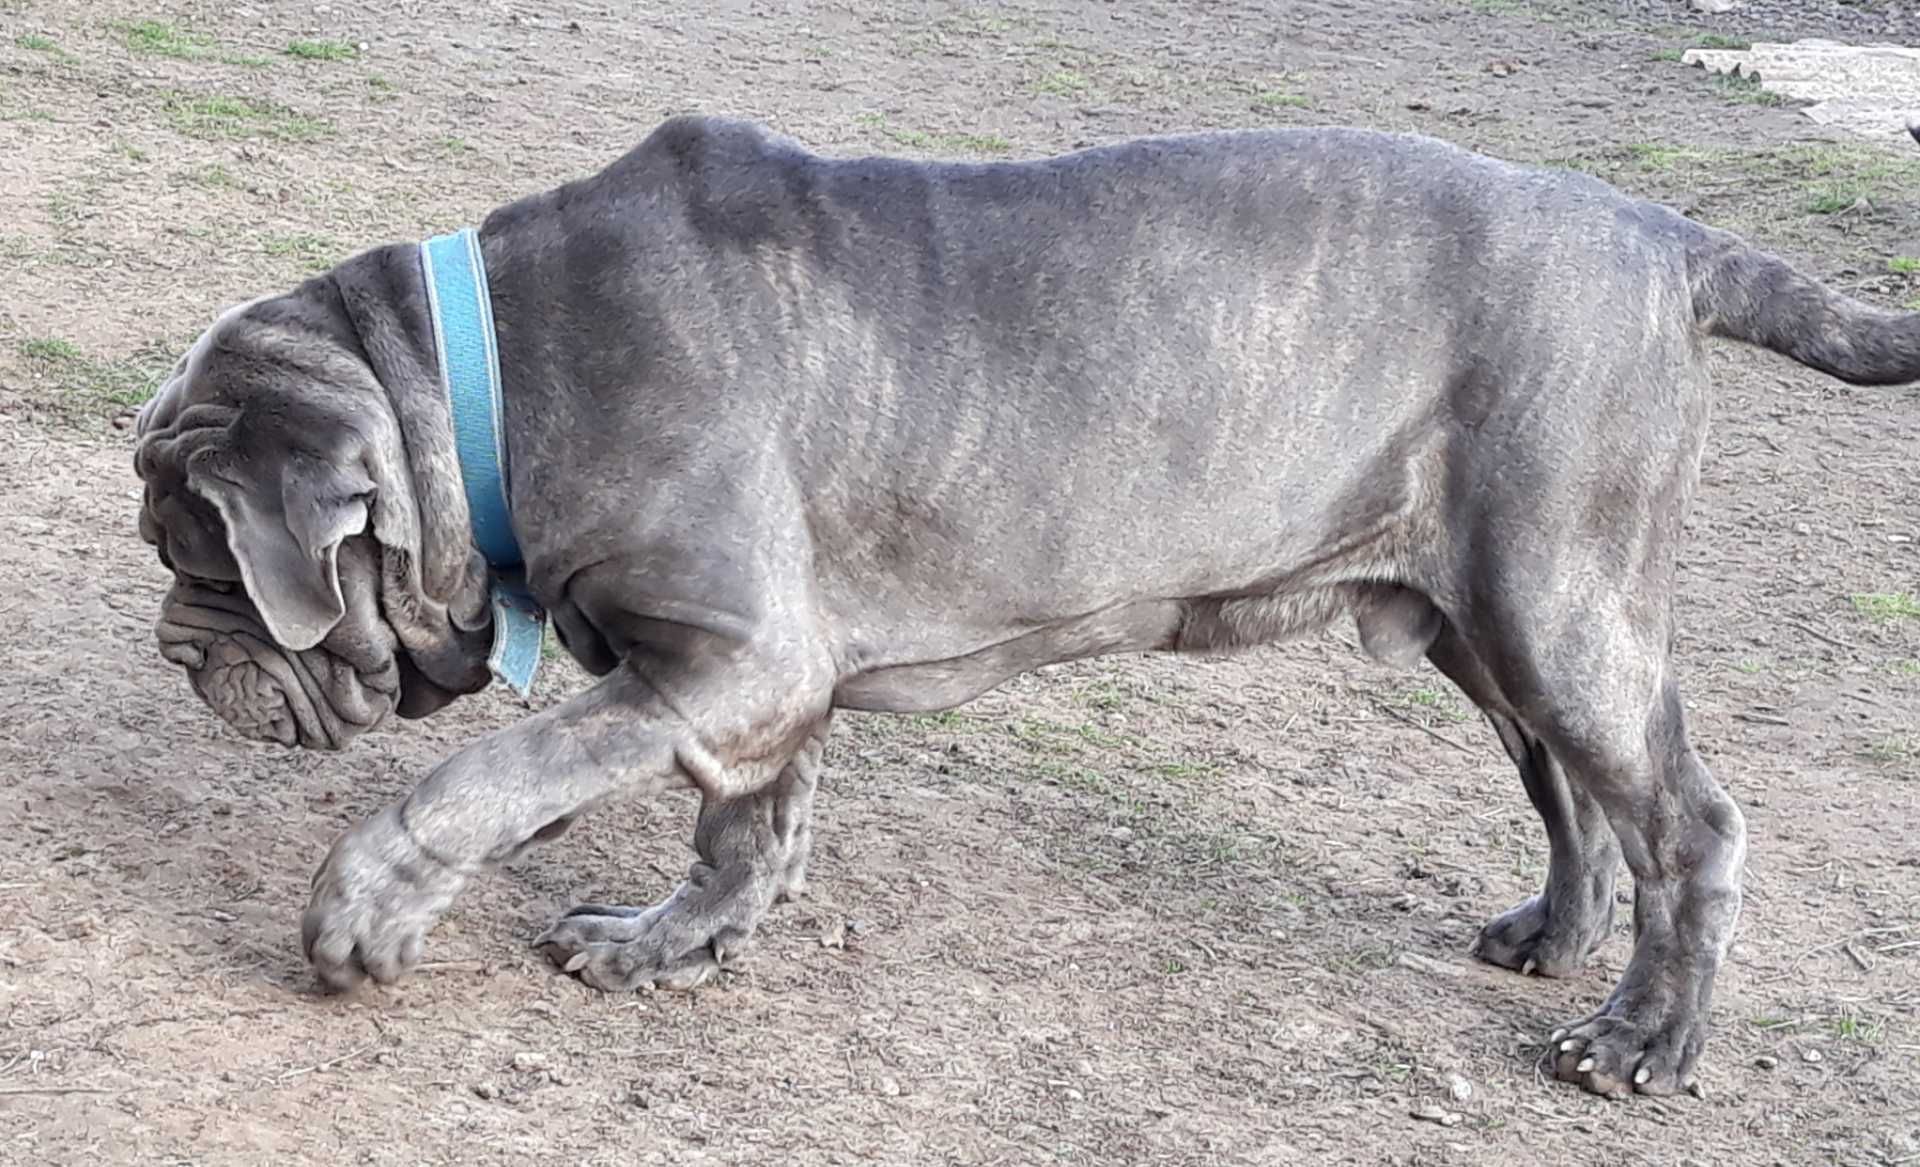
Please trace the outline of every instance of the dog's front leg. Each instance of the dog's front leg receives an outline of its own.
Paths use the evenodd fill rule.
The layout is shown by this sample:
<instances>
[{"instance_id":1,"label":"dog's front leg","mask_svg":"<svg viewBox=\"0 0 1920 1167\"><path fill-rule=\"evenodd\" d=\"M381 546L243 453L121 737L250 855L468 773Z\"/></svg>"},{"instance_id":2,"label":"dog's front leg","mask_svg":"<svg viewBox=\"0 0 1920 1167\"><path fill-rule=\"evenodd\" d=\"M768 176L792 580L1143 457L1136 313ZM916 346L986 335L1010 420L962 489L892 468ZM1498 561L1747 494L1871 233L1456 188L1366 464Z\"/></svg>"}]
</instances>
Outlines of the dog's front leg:
<instances>
[{"instance_id":1,"label":"dog's front leg","mask_svg":"<svg viewBox=\"0 0 1920 1167\"><path fill-rule=\"evenodd\" d=\"M811 807L820 769L825 737L825 725L766 788L740 798L704 800L693 842L699 858L684 881L660 903L644 908L591 904L576 906L535 942L554 963L598 989L621 992L649 985L676 990L690 989L711 979L724 963L745 952L768 909L781 898L799 894L811 839Z\"/></svg>"},{"instance_id":2,"label":"dog's front leg","mask_svg":"<svg viewBox=\"0 0 1920 1167\"><path fill-rule=\"evenodd\" d=\"M712 835L717 857L755 836L753 807L770 795L768 820L793 821L772 813L803 772L809 795L833 687L824 654L795 652L790 644L776 655L742 648L704 667L624 664L583 694L470 745L444 762L405 798L352 829L337 842L315 877L303 925L304 950L322 979L336 988L349 988L369 976L384 983L396 979L417 962L425 936L471 877L560 832L574 818L615 793L650 794L691 785L701 790L710 808L748 807L741 824L723 812ZM784 866L757 878L775 892ZM735 876L739 865L722 863L715 870ZM761 888L755 883L744 900L757 902Z\"/></svg>"}]
</instances>

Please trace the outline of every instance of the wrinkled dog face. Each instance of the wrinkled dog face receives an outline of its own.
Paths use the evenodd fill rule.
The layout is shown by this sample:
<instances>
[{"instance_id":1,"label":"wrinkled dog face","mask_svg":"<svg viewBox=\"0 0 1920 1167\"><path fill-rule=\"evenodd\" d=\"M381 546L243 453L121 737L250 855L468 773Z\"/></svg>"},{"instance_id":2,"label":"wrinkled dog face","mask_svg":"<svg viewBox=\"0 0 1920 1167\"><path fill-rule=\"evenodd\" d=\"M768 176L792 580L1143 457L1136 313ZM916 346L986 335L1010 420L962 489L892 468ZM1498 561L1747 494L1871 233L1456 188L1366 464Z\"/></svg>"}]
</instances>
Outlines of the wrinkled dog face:
<instances>
[{"instance_id":1,"label":"wrinkled dog face","mask_svg":"<svg viewBox=\"0 0 1920 1167\"><path fill-rule=\"evenodd\" d=\"M146 485L138 529L175 578L156 627L164 657L186 668L194 689L210 707L242 734L291 746L336 749L380 722L399 705L405 664L380 610L381 551L369 533L378 467L373 465L389 415L362 407L370 373L363 362L323 333L302 327L265 300L231 310L201 337L139 417L135 468Z\"/></svg>"}]
</instances>

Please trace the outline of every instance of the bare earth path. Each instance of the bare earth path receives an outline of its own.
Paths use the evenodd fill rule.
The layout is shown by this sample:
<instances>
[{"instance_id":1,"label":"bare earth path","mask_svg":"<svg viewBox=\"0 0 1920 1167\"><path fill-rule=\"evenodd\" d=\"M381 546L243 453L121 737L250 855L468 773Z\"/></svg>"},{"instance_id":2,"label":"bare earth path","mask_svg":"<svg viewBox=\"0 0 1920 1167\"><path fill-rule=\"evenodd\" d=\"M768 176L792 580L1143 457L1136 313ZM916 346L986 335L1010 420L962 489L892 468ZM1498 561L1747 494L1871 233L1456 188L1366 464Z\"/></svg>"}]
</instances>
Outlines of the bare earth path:
<instances>
[{"instance_id":1,"label":"bare earth path","mask_svg":"<svg viewBox=\"0 0 1920 1167\"><path fill-rule=\"evenodd\" d=\"M1680 661L1701 749L1750 814L1749 908L1719 996L1702 1100L1607 1104L1537 1078L1541 1036L1600 1000L1628 952L1624 930L1578 980L1526 981L1465 957L1477 923L1535 888L1546 854L1533 812L1491 736L1435 673L1389 674L1334 636L1222 661L1113 660L1035 675L944 718L847 717L828 757L810 899L779 910L747 964L698 996L603 997L553 973L527 942L572 901L653 897L684 869L692 805L618 805L471 893L432 938L428 969L404 986L343 999L317 994L296 937L309 876L335 833L409 784L456 744L523 711L497 694L323 758L239 744L196 702L149 635L164 575L135 534L128 434L112 420L169 353L229 302L277 288L364 245L460 226L500 201L600 166L677 110L754 115L824 150L1021 157L1162 129L1333 121L1417 129L1510 157L1582 167L1774 246L1845 289L1893 305L1919 296L1920 211L1920 155L1854 143L1674 62L1706 32L1920 38L1912 4L1753 4L1757 26L1697 24L1681 2L924 3L524 3L303 5L0 0L0 836L0 1163L1546 1164L1920 1164L1920 395L1848 389L1757 353L1719 353L1720 404L1682 580ZM567 666L550 670L539 703L582 683Z\"/></svg>"}]
</instances>

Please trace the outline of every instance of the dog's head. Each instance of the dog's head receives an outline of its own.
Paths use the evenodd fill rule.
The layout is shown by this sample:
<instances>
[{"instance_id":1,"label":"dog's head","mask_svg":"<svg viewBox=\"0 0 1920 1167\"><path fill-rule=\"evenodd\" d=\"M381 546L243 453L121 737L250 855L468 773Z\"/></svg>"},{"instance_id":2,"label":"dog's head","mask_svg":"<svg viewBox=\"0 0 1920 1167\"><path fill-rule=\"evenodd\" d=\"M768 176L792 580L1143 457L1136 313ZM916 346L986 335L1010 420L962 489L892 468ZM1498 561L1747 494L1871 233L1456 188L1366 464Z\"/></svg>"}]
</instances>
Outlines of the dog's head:
<instances>
[{"instance_id":1,"label":"dog's head","mask_svg":"<svg viewBox=\"0 0 1920 1167\"><path fill-rule=\"evenodd\" d=\"M335 750L395 712L417 718L487 684L484 571L466 539L422 522L414 476L448 469L440 451L411 451L393 400L336 284L323 277L286 296L257 300L230 310L199 338L138 417L135 467L145 487L138 528L174 577L157 625L162 654L185 668L199 697L241 733L283 744ZM402 370L407 392L427 392L418 369Z\"/></svg>"}]
</instances>

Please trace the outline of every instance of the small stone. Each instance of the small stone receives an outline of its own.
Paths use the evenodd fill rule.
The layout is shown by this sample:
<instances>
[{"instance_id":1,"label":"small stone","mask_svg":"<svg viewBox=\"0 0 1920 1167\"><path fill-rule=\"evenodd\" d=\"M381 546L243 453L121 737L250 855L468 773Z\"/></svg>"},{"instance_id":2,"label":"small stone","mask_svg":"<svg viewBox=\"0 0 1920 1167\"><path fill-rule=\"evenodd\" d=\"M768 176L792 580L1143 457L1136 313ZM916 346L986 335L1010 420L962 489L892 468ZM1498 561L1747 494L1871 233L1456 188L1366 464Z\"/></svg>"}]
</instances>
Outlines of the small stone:
<instances>
[{"instance_id":1,"label":"small stone","mask_svg":"<svg viewBox=\"0 0 1920 1167\"><path fill-rule=\"evenodd\" d=\"M1708 14L1724 14L1735 10L1738 6L1739 0L1689 0L1689 6L1695 11Z\"/></svg>"},{"instance_id":2,"label":"small stone","mask_svg":"<svg viewBox=\"0 0 1920 1167\"><path fill-rule=\"evenodd\" d=\"M879 1087L880 1093L888 1097L898 1097L901 1093L901 1087L898 1081L890 1077L884 1077L880 1080Z\"/></svg>"},{"instance_id":3,"label":"small stone","mask_svg":"<svg viewBox=\"0 0 1920 1167\"><path fill-rule=\"evenodd\" d=\"M872 922L862 918L854 918L847 921L847 931L852 935L864 935L870 933L873 929Z\"/></svg>"},{"instance_id":4,"label":"small stone","mask_svg":"<svg viewBox=\"0 0 1920 1167\"><path fill-rule=\"evenodd\" d=\"M845 922L836 919L823 928L819 938L819 942L823 948L834 949L844 949L846 941L847 929Z\"/></svg>"},{"instance_id":5,"label":"small stone","mask_svg":"<svg viewBox=\"0 0 1920 1167\"><path fill-rule=\"evenodd\" d=\"M1754 1060L1754 1065L1761 1070L1774 1070L1778 1065L1778 1059L1770 1055L1761 1055Z\"/></svg>"},{"instance_id":6,"label":"small stone","mask_svg":"<svg viewBox=\"0 0 1920 1167\"><path fill-rule=\"evenodd\" d=\"M538 1052L524 1051L514 1055L511 1061L512 1068L517 1072L528 1073L546 1069L549 1063L547 1055Z\"/></svg>"},{"instance_id":7,"label":"small stone","mask_svg":"<svg viewBox=\"0 0 1920 1167\"><path fill-rule=\"evenodd\" d=\"M1455 1127L1463 1121L1463 1116L1456 1112L1448 1111L1434 1105L1427 1105L1415 1109L1409 1113L1416 1120L1435 1123L1444 1127Z\"/></svg>"},{"instance_id":8,"label":"small stone","mask_svg":"<svg viewBox=\"0 0 1920 1167\"><path fill-rule=\"evenodd\" d=\"M1809 523L1802 522L1796 522L1792 529L1794 534L1801 536L1808 536L1812 534L1812 529Z\"/></svg>"},{"instance_id":9,"label":"small stone","mask_svg":"<svg viewBox=\"0 0 1920 1167\"><path fill-rule=\"evenodd\" d=\"M499 1098L501 1093L499 1086L491 1081L483 1081L471 1087L472 1093L477 1097L483 1100L493 1100Z\"/></svg>"},{"instance_id":10,"label":"small stone","mask_svg":"<svg viewBox=\"0 0 1920 1167\"><path fill-rule=\"evenodd\" d=\"M1820 1063L1824 1060L1823 1055L1818 1049L1808 1049L1802 1052L1802 1060L1809 1064L1816 1064Z\"/></svg>"},{"instance_id":11,"label":"small stone","mask_svg":"<svg viewBox=\"0 0 1920 1167\"><path fill-rule=\"evenodd\" d=\"M1457 1104L1464 1104L1472 1098L1473 1092L1472 1084L1463 1076L1456 1073L1449 1073L1444 1076L1443 1081L1450 1098Z\"/></svg>"},{"instance_id":12,"label":"small stone","mask_svg":"<svg viewBox=\"0 0 1920 1167\"><path fill-rule=\"evenodd\" d=\"M626 1101L629 1105L639 1109L650 1109L651 1103L646 1094L636 1090L629 1093Z\"/></svg>"},{"instance_id":13,"label":"small stone","mask_svg":"<svg viewBox=\"0 0 1920 1167\"><path fill-rule=\"evenodd\" d=\"M1084 1094L1079 1090L1069 1087L1062 1090L1063 1096L1070 1101L1079 1102L1084 1100Z\"/></svg>"}]
</instances>

